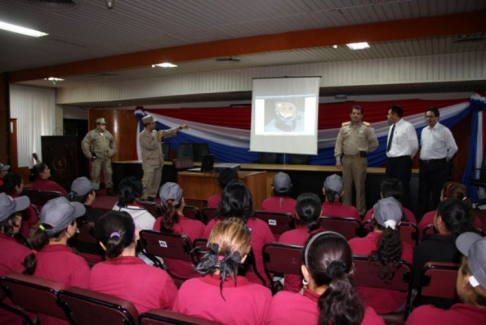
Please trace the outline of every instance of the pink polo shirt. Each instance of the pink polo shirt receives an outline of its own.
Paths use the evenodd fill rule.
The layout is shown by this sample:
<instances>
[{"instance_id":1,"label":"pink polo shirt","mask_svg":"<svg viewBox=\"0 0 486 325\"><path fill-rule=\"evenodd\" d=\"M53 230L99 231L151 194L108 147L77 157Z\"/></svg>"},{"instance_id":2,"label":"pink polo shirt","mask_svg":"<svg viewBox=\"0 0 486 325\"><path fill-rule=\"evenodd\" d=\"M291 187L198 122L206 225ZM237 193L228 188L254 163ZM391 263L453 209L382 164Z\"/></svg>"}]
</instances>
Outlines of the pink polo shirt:
<instances>
[{"instance_id":1,"label":"pink polo shirt","mask_svg":"<svg viewBox=\"0 0 486 325\"><path fill-rule=\"evenodd\" d=\"M361 218L358 211L356 207L352 206L345 206L340 203L342 202L336 201L331 203L326 201L322 206L322 216L331 217L356 218L355 219L361 222Z\"/></svg>"},{"instance_id":2,"label":"pink polo shirt","mask_svg":"<svg viewBox=\"0 0 486 325\"><path fill-rule=\"evenodd\" d=\"M205 237L204 236L205 225L201 222L197 220L190 219L182 215L179 215L179 222L173 225L173 229L174 233L179 234L183 234L188 235L191 243L196 239ZM167 265L170 271L174 276L178 278L187 279L193 277L198 277L201 275L195 271L192 263L186 261L178 260L174 259L164 258L164 261ZM154 230L160 231L163 218L164 217L160 217L156 219L154 226Z\"/></svg>"},{"instance_id":3,"label":"pink polo shirt","mask_svg":"<svg viewBox=\"0 0 486 325\"><path fill-rule=\"evenodd\" d=\"M219 195L214 195L208 198L207 203L207 207L212 208L218 208L221 198L221 194L217 194Z\"/></svg>"},{"instance_id":4,"label":"pink polo shirt","mask_svg":"<svg viewBox=\"0 0 486 325\"><path fill-rule=\"evenodd\" d=\"M319 295L305 288L302 293L293 293L282 291L276 294L272 299L265 324L270 325L292 325L297 323L300 324L318 324L319 311L318 304ZM363 325L384 325L385 323L383 319L370 307L366 307L364 317L361 323Z\"/></svg>"},{"instance_id":5,"label":"pink polo shirt","mask_svg":"<svg viewBox=\"0 0 486 325\"><path fill-rule=\"evenodd\" d=\"M163 270L156 267L147 265L139 258L132 256L121 256L117 258L98 263L92 268L89 284L89 289L106 294L112 295L129 301L133 303L139 314L146 312L152 309L171 309L177 293L177 289L171 277Z\"/></svg>"},{"instance_id":6,"label":"pink polo shirt","mask_svg":"<svg viewBox=\"0 0 486 325\"><path fill-rule=\"evenodd\" d=\"M459 303L452 306L449 310L445 310L437 308L431 305L422 306L415 309L413 311L408 318L406 324L409 325L433 324L448 325L455 325L459 324L470 325L482 325L486 324L486 308L480 308L470 305Z\"/></svg>"},{"instance_id":7,"label":"pink polo shirt","mask_svg":"<svg viewBox=\"0 0 486 325\"><path fill-rule=\"evenodd\" d=\"M419 233L419 238L420 240L423 236L423 232L425 228L429 225L433 225L434 223L434 218L436 214L436 211L431 211L424 214L418 225ZM473 224L475 228L480 229L482 229L482 225L481 220L477 217L475 216L473 220Z\"/></svg>"},{"instance_id":8,"label":"pink polo shirt","mask_svg":"<svg viewBox=\"0 0 486 325\"><path fill-rule=\"evenodd\" d=\"M402 307L406 302L407 294L401 292L378 288L358 287L355 289L364 300L367 305L373 307L379 314L392 312ZM373 251L377 249L377 244L381 235L381 232L370 232L365 238L354 238L349 241L350 246L354 255L360 255L369 256ZM401 259L411 264L413 260L413 251L410 244L402 242L402 255Z\"/></svg>"},{"instance_id":9,"label":"pink polo shirt","mask_svg":"<svg viewBox=\"0 0 486 325\"><path fill-rule=\"evenodd\" d=\"M265 280L268 286L270 280L266 276L264 269L262 250L264 245L275 241L274 235L272 233L268 224L261 220L256 218L249 218L246 225L250 228L251 232L251 239L252 249L255 256L256 264L257 269L259 273ZM216 224L220 222L220 219L212 219L206 226L204 234L204 238L209 238L211 231ZM248 271L245 276L252 282L260 284L262 283L254 272Z\"/></svg>"},{"instance_id":10,"label":"pink polo shirt","mask_svg":"<svg viewBox=\"0 0 486 325\"><path fill-rule=\"evenodd\" d=\"M280 236L279 243L298 245L303 246L309 237L310 235L307 229L307 226L297 225L295 229L288 231L284 233ZM284 285L283 289L288 291L297 292L302 288L302 283L303 277L300 275L289 274L285 276Z\"/></svg>"},{"instance_id":11,"label":"pink polo shirt","mask_svg":"<svg viewBox=\"0 0 486 325\"><path fill-rule=\"evenodd\" d=\"M0 276L5 276L14 273L23 273L24 267L22 264L26 256L30 255L31 250L15 241L13 238L2 233L0 233ZM0 309L0 320L2 320L2 324L22 324L22 318L1 308ZM14 306L8 298L3 302L12 307Z\"/></svg>"},{"instance_id":12,"label":"pink polo shirt","mask_svg":"<svg viewBox=\"0 0 486 325\"><path fill-rule=\"evenodd\" d=\"M295 210L296 202L296 200L289 197L280 197L277 196L273 197L264 199L261 206L261 210L264 211L273 212L286 213L293 214Z\"/></svg>"},{"instance_id":13,"label":"pink polo shirt","mask_svg":"<svg viewBox=\"0 0 486 325\"><path fill-rule=\"evenodd\" d=\"M408 209L404 207L403 208L404 217L408 220L402 219L402 221L411 222L409 223L417 224L416 219L413 213ZM368 210L363 220L362 221L363 224L372 219L372 215L374 210L372 208Z\"/></svg>"},{"instance_id":14,"label":"pink polo shirt","mask_svg":"<svg viewBox=\"0 0 486 325\"><path fill-rule=\"evenodd\" d=\"M37 178L31 185L32 190L50 191L54 191L61 192L62 196L67 196L68 194L64 188L57 183L53 181L46 179Z\"/></svg>"},{"instance_id":15,"label":"pink polo shirt","mask_svg":"<svg viewBox=\"0 0 486 325\"><path fill-rule=\"evenodd\" d=\"M57 244L46 246L36 255L37 263L34 275L35 276L63 283L68 287L75 286L83 288L87 288L90 275L90 269L85 259L75 254L70 247L64 245ZM50 325L59 324L69 324L68 322L52 317L39 314L39 319L41 324L46 324Z\"/></svg>"},{"instance_id":16,"label":"pink polo shirt","mask_svg":"<svg viewBox=\"0 0 486 325\"><path fill-rule=\"evenodd\" d=\"M232 279L228 277L224 283L221 292L220 285L220 279L218 275L207 275L202 278L192 279L188 280L182 284L173 307L173 311L214 321L224 324L247 324L252 325L264 323L269 305L272 297L271 292L268 288L249 282L246 278L238 276L236 282Z\"/></svg>"}]
</instances>

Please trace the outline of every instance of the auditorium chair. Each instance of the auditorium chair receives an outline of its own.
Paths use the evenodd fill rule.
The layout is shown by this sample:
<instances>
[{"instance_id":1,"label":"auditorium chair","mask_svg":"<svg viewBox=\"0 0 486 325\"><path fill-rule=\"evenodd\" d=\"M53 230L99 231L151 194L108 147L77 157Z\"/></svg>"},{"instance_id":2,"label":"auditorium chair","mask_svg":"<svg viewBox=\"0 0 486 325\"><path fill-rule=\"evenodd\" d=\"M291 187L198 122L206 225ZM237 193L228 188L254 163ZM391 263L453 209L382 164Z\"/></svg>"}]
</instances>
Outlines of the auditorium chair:
<instances>
[{"instance_id":1,"label":"auditorium chair","mask_svg":"<svg viewBox=\"0 0 486 325\"><path fill-rule=\"evenodd\" d=\"M34 323L25 313L21 312L21 310L14 307L6 303L7 295L0 286L0 308L5 310L18 316L23 318L24 320L22 324L25 324L34 325Z\"/></svg>"},{"instance_id":2,"label":"auditorium chair","mask_svg":"<svg viewBox=\"0 0 486 325\"><path fill-rule=\"evenodd\" d=\"M44 205L49 201L52 199L54 199L63 196L61 192L53 191L42 191L41 189L40 194L43 206Z\"/></svg>"},{"instance_id":3,"label":"auditorium chair","mask_svg":"<svg viewBox=\"0 0 486 325\"><path fill-rule=\"evenodd\" d=\"M150 230L144 230L140 232L140 242L143 249L148 256L174 259L186 261L196 265L197 261L196 256L191 243L187 235L171 233L166 233ZM164 268L157 259L152 258L157 266ZM167 269L168 273L176 280L181 280L174 276L170 269Z\"/></svg>"},{"instance_id":4,"label":"auditorium chair","mask_svg":"<svg viewBox=\"0 0 486 325\"><path fill-rule=\"evenodd\" d=\"M28 188L24 188L21 195L29 197L30 201L30 202L32 206L36 212L38 214L43 205L43 202L40 195L40 191L39 190L35 190Z\"/></svg>"},{"instance_id":5,"label":"auditorium chair","mask_svg":"<svg viewBox=\"0 0 486 325\"><path fill-rule=\"evenodd\" d=\"M166 142L163 142L162 145L162 152L164 157L164 161L170 161L170 143Z\"/></svg>"},{"instance_id":6,"label":"auditorium chair","mask_svg":"<svg viewBox=\"0 0 486 325\"><path fill-rule=\"evenodd\" d=\"M200 212L198 208L194 206L186 205L183 210L183 215L188 218L196 220L203 221L203 219Z\"/></svg>"},{"instance_id":7,"label":"auditorium chair","mask_svg":"<svg viewBox=\"0 0 486 325\"><path fill-rule=\"evenodd\" d=\"M289 160L289 164L292 165L309 165L310 161L310 157L311 156L307 155L291 154Z\"/></svg>"},{"instance_id":8,"label":"auditorium chair","mask_svg":"<svg viewBox=\"0 0 486 325\"><path fill-rule=\"evenodd\" d=\"M104 252L96 239L95 240L94 233L95 223L88 221L79 221L77 225L77 232L74 238L76 250L80 253L78 254L83 257L91 267L97 263L104 260Z\"/></svg>"},{"instance_id":9,"label":"auditorium chair","mask_svg":"<svg viewBox=\"0 0 486 325\"><path fill-rule=\"evenodd\" d=\"M277 164L278 162L278 158L279 158L278 154L274 153L259 153L257 163L260 164Z\"/></svg>"},{"instance_id":10,"label":"auditorium chair","mask_svg":"<svg viewBox=\"0 0 486 325\"><path fill-rule=\"evenodd\" d=\"M344 236L348 240L353 239L351 238L359 237L361 226L360 222L354 218L330 217L323 216L319 218L321 228L327 231L333 231L338 233Z\"/></svg>"},{"instance_id":11,"label":"auditorium chair","mask_svg":"<svg viewBox=\"0 0 486 325\"><path fill-rule=\"evenodd\" d=\"M200 262L202 257L205 254L203 253L205 250L206 252L208 239L206 238L198 238L193 241L193 248L197 258L198 262Z\"/></svg>"},{"instance_id":12,"label":"auditorium chair","mask_svg":"<svg viewBox=\"0 0 486 325\"><path fill-rule=\"evenodd\" d=\"M278 243L268 243L270 244L265 244L262 250L264 263L265 272L271 281L270 285L273 293L275 294L277 290L277 283L273 279L274 275L293 274L301 275L302 255L303 246Z\"/></svg>"},{"instance_id":13,"label":"auditorium chair","mask_svg":"<svg viewBox=\"0 0 486 325\"><path fill-rule=\"evenodd\" d=\"M290 230L295 229L295 223L294 219L291 214L285 213L272 212L260 211L255 211L255 217L262 220L268 224L274 236L276 241L278 242L280 236L285 232Z\"/></svg>"},{"instance_id":14,"label":"auditorium chair","mask_svg":"<svg viewBox=\"0 0 486 325\"><path fill-rule=\"evenodd\" d=\"M157 218L162 215L162 211L158 204L156 202L148 201L138 201L138 205L139 204L145 208L154 218Z\"/></svg>"},{"instance_id":15,"label":"auditorium chair","mask_svg":"<svg viewBox=\"0 0 486 325\"><path fill-rule=\"evenodd\" d=\"M193 146L191 143L181 143L178 145L177 152L177 159L184 158L188 158L194 161Z\"/></svg>"},{"instance_id":16,"label":"auditorium chair","mask_svg":"<svg viewBox=\"0 0 486 325\"><path fill-rule=\"evenodd\" d=\"M214 208L204 207L201 212L203 221L203 223L208 224L211 220L216 218L217 217L216 214L217 208Z\"/></svg>"},{"instance_id":17,"label":"auditorium chair","mask_svg":"<svg viewBox=\"0 0 486 325\"><path fill-rule=\"evenodd\" d=\"M60 301L66 308L66 312L70 320L71 324L82 325L104 324L111 325L117 324L136 325L138 318L138 314L133 304L126 300L113 296L86 289L76 287L72 287L66 290L62 290L59 294Z\"/></svg>"},{"instance_id":18,"label":"auditorium chair","mask_svg":"<svg viewBox=\"0 0 486 325\"><path fill-rule=\"evenodd\" d=\"M194 143L192 144L193 154L193 160L196 162L201 162L203 157L210 154L209 146L208 143Z\"/></svg>"},{"instance_id":19,"label":"auditorium chair","mask_svg":"<svg viewBox=\"0 0 486 325\"><path fill-rule=\"evenodd\" d=\"M139 318L139 325L169 325L173 324L180 325L215 325L220 323L215 322L203 319L198 317L190 316L179 313L172 311L160 309L154 309L140 315Z\"/></svg>"},{"instance_id":20,"label":"auditorium chair","mask_svg":"<svg viewBox=\"0 0 486 325\"><path fill-rule=\"evenodd\" d=\"M422 297L426 299L429 298L426 303L433 303L438 299L446 300L450 301L450 306L457 297L456 284L458 275L459 265L454 263L432 262L428 262L423 267L420 274L420 280L417 295L415 301L419 301ZM430 298L434 298L434 300L430 300Z\"/></svg>"},{"instance_id":21,"label":"auditorium chair","mask_svg":"<svg viewBox=\"0 0 486 325\"><path fill-rule=\"evenodd\" d=\"M431 235L436 234L438 233L434 225L432 224L430 224L426 226L423 231L422 237L426 235Z\"/></svg>"},{"instance_id":22,"label":"auditorium chair","mask_svg":"<svg viewBox=\"0 0 486 325\"><path fill-rule=\"evenodd\" d=\"M0 278L0 285L2 289L14 304L23 309L33 313L39 313L45 315L54 317L65 320L68 319L63 309L59 303L59 292L67 287L64 284L59 282L36 277L31 275L13 273Z\"/></svg>"},{"instance_id":23,"label":"auditorium chair","mask_svg":"<svg viewBox=\"0 0 486 325\"><path fill-rule=\"evenodd\" d=\"M353 282L356 287L364 287L385 289L402 292L407 294L406 307L405 311L401 312L395 312L387 314L380 314L387 324L404 324L406 319L407 313L409 309L412 289L412 281L413 275L412 266L403 260L390 267L394 272L394 276L386 280L382 279L380 276L380 261L371 261L368 256L362 256L354 255L353 258L354 269L353 276Z\"/></svg>"}]
</instances>

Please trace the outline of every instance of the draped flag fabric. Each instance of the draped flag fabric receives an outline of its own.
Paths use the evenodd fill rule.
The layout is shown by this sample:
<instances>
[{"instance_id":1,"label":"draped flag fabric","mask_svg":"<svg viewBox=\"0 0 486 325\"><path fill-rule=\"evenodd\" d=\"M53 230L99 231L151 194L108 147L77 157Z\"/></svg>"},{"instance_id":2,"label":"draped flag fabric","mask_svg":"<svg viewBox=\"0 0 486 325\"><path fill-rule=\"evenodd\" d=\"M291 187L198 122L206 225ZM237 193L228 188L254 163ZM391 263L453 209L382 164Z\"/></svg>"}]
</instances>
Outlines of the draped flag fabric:
<instances>
[{"instance_id":1,"label":"draped flag fabric","mask_svg":"<svg viewBox=\"0 0 486 325\"><path fill-rule=\"evenodd\" d=\"M475 93L470 99L440 100L406 100L367 102L350 102L323 104L319 104L318 137L318 154L311 157L311 165L335 165L334 148L336 138L342 123L350 120L350 108L355 105L360 105L364 111L364 121L371 123L379 141L379 148L369 155L368 162L369 166L382 166L386 161L386 144L389 127L387 119L387 110L393 105L400 105L404 111L404 118L415 126L419 138L422 129L426 124L424 114L427 108L435 106L441 110L440 123L450 128L457 124L470 113L473 113L473 122L471 126L471 138L469 150L468 170L464 174L463 182L467 184L472 170L481 166L483 155L482 111L486 106L484 98ZM139 122L139 132L143 130L142 118L147 115L154 115L158 129L165 129L174 127L184 124L189 124L190 128L179 133L177 137L165 139L171 145L171 149L176 150L179 143L208 143L211 153L215 154L217 162L255 163L259 154L249 151L251 119L251 107L215 107L171 109L146 109L139 107L135 107L135 115ZM139 142L137 138L137 153L140 158Z\"/></svg>"}]
</instances>

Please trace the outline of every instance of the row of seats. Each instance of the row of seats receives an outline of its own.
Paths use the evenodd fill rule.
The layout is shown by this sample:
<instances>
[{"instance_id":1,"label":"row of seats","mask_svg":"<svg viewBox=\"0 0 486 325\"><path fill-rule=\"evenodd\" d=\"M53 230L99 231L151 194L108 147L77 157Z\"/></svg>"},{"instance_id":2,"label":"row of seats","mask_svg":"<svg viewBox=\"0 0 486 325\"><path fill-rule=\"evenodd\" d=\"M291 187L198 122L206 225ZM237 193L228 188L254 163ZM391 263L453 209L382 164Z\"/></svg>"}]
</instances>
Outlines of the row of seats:
<instances>
[{"instance_id":1,"label":"row of seats","mask_svg":"<svg viewBox=\"0 0 486 325\"><path fill-rule=\"evenodd\" d=\"M73 324L81 325L104 324L138 324L142 325L183 324L191 325L196 324L210 325L216 323L196 317L189 316L166 310L152 310L139 316L132 302L112 296L76 287L66 288L63 283L22 274L11 274L0 279L0 284L3 296L8 296L17 306L29 312L42 314L69 321ZM26 324L34 325L35 323L24 313L0 302L0 307L15 313L24 318Z\"/></svg>"}]
</instances>

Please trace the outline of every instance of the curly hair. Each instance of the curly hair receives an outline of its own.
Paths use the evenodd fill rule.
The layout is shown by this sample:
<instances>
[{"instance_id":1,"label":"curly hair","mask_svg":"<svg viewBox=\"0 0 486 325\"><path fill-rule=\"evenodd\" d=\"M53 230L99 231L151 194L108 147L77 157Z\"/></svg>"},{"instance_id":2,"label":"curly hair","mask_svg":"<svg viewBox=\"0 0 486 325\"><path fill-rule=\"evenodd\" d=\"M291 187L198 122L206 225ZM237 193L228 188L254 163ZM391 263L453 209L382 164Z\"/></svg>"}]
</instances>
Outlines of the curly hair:
<instances>
[{"instance_id":1,"label":"curly hair","mask_svg":"<svg viewBox=\"0 0 486 325\"><path fill-rule=\"evenodd\" d=\"M377 224L377 223L373 218L372 223L373 227L378 227L382 232L377 244L377 249L371 253L370 260L376 261L380 261L380 266L379 277L386 281L393 279L395 273L392 266L401 261L402 251L403 250L401 237L398 228L395 230L389 227L385 228Z\"/></svg>"}]
</instances>

